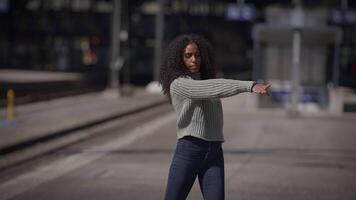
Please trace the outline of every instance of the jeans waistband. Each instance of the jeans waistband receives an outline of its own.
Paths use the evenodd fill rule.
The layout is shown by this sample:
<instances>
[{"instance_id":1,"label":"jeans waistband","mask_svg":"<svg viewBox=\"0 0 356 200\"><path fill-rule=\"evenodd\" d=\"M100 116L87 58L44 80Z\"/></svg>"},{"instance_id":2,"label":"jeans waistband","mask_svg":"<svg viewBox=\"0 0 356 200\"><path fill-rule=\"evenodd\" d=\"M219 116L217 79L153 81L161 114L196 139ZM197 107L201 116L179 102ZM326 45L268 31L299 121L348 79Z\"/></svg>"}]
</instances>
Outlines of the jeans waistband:
<instances>
[{"instance_id":1,"label":"jeans waistband","mask_svg":"<svg viewBox=\"0 0 356 200\"><path fill-rule=\"evenodd\" d=\"M199 146L210 147L221 146L222 141L208 141L192 136L185 136L182 138L178 140L185 141L187 141L194 144Z\"/></svg>"}]
</instances>

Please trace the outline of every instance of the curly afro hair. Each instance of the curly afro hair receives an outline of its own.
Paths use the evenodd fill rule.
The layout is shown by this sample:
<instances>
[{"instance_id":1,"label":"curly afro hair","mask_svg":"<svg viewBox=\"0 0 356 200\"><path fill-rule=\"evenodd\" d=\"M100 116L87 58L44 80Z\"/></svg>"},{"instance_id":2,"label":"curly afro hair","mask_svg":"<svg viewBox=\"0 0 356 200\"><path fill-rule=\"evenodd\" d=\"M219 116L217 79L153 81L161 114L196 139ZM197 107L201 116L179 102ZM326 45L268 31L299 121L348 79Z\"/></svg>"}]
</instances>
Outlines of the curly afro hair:
<instances>
[{"instance_id":1,"label":"curly afro hair","mask_svg":"<svg viewBox=\"0 0 356 200\"><path fill-rule=\"evenodd\" d=\"M181 76L188 76L193 74L184 66L183 57L184 50L188 44L194 43L198 46L200 53L201 57L200 76L202 80L207 79L211 79L216 77L216 71L214 61L214 57L212 47L208 41L200 35L192 34L185 34L177 37L169 44L165 52L163 57L159 75L159 82L162 86L163 94L167 96L171 101L170 92L170 84L177 78Z\"/></svg>"}]
</instances>

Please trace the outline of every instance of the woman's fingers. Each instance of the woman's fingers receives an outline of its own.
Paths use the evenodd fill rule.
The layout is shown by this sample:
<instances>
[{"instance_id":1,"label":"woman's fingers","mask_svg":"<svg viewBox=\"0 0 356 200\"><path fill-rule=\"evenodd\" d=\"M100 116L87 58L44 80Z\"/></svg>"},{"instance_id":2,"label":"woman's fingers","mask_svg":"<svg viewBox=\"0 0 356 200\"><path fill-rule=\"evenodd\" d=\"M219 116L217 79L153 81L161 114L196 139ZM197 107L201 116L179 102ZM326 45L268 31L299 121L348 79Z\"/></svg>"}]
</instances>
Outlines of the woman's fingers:
<instances>
[{"instance_id":1,"label":"woman's fingers","mask_svg":"<svg viewBox=\"0 0 356 200\"><path fill-rule=\"evenodd\" d=\"M264 86L265 90L266 89L270 88L272 84L270 83Z\"/></svg>"},{"instance_id":2,"label":"woman's fingers","mask_svg":"<svg viewBox=\"0 0 356 200\"><path fill-rule=\"evenodd\" d=\"M265 84L258 84L253 88L254 92L260 94L270 96L270 93L268 89L270 88L272 84L268 83L270 84L263 85Z\"/></svg>"},{"instance_id":3,"label":"woman's fingers","mask_svg":"<svg viewBox=\"0 0 356 200\"><path fill-rule=\"evenodd\" d=\"M269 96L270 96L270 93L268 89L270 88L272 84L270 83L268 84L263 86L264 92L262 94Z\"/></svg>"}]
</instances>

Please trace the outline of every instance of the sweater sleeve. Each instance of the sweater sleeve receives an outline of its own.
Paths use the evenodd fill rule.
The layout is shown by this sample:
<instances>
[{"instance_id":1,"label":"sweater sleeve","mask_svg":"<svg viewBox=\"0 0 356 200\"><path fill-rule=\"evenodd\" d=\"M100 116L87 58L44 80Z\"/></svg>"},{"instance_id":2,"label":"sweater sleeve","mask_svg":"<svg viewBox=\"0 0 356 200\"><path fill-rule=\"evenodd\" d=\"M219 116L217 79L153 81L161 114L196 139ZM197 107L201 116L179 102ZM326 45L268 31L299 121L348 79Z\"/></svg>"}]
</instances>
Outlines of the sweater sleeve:
<instances>
[{"instance_id":1,"label":"sweater sleeve","mask_svg":"<svg viewBox=\"0 0 356 200\"><path fill-rule=\"evenodd\" d=\"M170 89L172 95L180 96L185 98L194 99L200 99L223 98L228 97L244 92L251 92L252 86L254 82L252 81L243 81L228 79L219 79L197 80L181 77L176 79L171 83Z\"/></svg>"}]
</instances>

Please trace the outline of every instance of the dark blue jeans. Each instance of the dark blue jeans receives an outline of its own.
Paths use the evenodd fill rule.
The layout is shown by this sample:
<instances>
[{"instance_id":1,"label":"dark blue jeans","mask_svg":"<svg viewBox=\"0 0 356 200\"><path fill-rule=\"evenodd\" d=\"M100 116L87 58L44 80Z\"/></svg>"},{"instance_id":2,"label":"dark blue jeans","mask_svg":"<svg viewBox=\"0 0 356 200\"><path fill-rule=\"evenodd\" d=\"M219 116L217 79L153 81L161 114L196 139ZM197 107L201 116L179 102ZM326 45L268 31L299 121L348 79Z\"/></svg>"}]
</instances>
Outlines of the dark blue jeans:
<instances>
[{"instance_id":1,"label":"dark blue jeans","mask_svg":"<svg viewBox=\"0 0 356 200\"><path fill-rule=\"evenodd\" d=\"M165 200L185 200L197 176L198 176L201 191L205 200L223 200L225 192L224 179L224 162L223 153L221 145L221 142L209 142L198 138L187 136L178 140L176 149L171 163L165 197Z\"/></svg>"}]
</instances>

